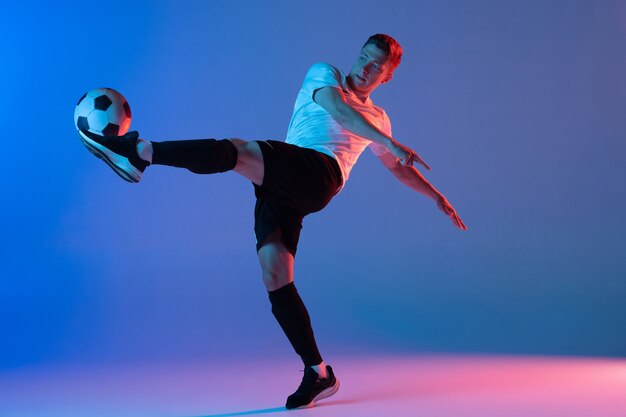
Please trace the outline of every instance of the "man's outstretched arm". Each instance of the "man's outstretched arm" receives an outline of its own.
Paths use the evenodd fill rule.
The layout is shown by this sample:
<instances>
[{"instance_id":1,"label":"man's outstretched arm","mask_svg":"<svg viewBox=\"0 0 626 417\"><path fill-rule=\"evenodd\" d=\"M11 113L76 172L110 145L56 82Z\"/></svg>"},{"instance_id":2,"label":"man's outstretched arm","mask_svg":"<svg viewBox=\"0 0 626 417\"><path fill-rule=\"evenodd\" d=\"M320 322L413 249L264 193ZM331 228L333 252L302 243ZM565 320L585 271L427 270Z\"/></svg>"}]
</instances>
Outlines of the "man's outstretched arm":
<instances>
[{"instance_id":1,"label":"man's outstretched arm","mask_svg":"<svg viewBox=\"0 0 626 417\"><path fill-rule=\"evenodd\" d=\"M418 156L416 152L389 136L373 125L356 110L346 103L342 91L334 87L329 86L318 89L313 96L314 101L325 109L343 127L360 136L381 144L391 151L379 157L385 166L403 183L413 189L435 200L439 209L452 219L454 224L462 230L467 230L467 228L445 197L440 193L412 166L415 161L430 170L429 166Z\"/></svg>"},{"instance_id":2,"label":"man's outstretched arm","mask_svg":"<svg viewBox=\"0 0 626 417\"><path fill-rule=\"evenodd\" d=\"M426 169L430 170L430 168L417 154L414 150L402 144L373 125L359 112L346 102L343 94L341 90L331 86L327 86L314 91L313 100L322 107L344 128L360 136L382 145L389 149L392 154L401 161L403 165L410 166L415 162L423 165Z\"/></svg>"},{"instance_id":3,"label":"man's outstretched arm","mask_svg":"<svg viewBox=\"0 0 626 417\"><path fill-rule=\"evenodd\" d=\"M457 227L462 230L469 230L467 228L445 196L435 189L433 185L429 183L415 167L402 165L395 156L390 153L386 153L379 156L380 160L397 179L410 188L434 200L441 211L448 216Z\"/></svg>"}]
</instances>

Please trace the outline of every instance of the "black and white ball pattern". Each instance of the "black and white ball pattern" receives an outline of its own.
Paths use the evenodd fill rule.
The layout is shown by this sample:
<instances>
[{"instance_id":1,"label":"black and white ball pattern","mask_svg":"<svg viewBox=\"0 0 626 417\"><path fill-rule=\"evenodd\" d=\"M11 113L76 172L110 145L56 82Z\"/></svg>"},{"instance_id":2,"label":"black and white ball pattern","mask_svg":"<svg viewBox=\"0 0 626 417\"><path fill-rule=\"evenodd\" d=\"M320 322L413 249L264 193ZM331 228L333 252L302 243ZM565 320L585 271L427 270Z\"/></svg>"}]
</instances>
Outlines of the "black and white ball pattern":
<instances>
[{"instance_id":1,"label":"black and white ball pattern","mask_svg":"<svg viewBox=\"0 0 626 417\"><path fill-rule=\"evenodd\" d=\"M76 106L74 114L74 122L77 129L83 129L99 135L108 136L121 136L129 131L131 120L131 112L130 107L124 96L115 90L108 88L97 88L89 91L80 98Z\"/></svg>"}]
</instances>

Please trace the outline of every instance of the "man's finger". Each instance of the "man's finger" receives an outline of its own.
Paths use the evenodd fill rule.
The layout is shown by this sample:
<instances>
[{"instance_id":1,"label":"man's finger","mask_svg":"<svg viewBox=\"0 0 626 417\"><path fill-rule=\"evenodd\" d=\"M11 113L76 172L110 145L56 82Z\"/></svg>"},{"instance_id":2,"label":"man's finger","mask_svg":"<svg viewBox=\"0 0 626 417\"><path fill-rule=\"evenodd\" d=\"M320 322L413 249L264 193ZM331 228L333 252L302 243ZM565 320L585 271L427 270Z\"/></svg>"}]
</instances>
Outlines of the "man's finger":
<instances>
[{"instance_id":1,"label":"man's finger","mask_svg":"<svg viewBox=\"0 0 626 417\"><path fill-rule=\"evenodd\" d=\"M427 170L431 170L431 168L422 158L417 155L415 155L416 157L416 162L417 162L424 166Z\"/></svg>"}]
</instances>

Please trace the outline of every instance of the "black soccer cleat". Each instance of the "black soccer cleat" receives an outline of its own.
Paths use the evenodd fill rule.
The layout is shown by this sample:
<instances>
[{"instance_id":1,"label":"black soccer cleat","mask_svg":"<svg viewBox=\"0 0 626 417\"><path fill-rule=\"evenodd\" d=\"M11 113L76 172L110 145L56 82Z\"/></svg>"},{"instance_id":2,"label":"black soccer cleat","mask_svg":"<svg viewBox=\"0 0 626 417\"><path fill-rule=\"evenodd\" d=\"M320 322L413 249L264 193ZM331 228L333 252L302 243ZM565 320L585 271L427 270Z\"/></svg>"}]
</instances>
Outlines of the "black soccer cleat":
<instances>
[{"instance_id":1,"label":"black soccer cleat","mask_svg":"<svg viewBox=\"0 0 626 417\"><path fill-rule=\"evenodd\" d=\"M309 408L314 406L316 401L332 396L339 390L339 381L335 376L331 367L327 365L327 378L321 379L315 370L309 366L305 367L303 379L300 385L296 391L288 397L285 408L289 409L294 409Z\"/></svg>"},{"instance_id":2,"label":"black soccer cleat","mask_svg":"<svg viewBox=\"0 0 626 417\"><path fill-rule=\"evenodd\" d=\"M79 129L78 133L81 140L90 152L105 162L121 177L126 181L135 183L140 181L143 172L149 163L141 159L137 154L136 145L139 135L137 131L133 131L129 132L123 136L104 136L98 135L83 129Z\"/></svg>"}]
</instances>

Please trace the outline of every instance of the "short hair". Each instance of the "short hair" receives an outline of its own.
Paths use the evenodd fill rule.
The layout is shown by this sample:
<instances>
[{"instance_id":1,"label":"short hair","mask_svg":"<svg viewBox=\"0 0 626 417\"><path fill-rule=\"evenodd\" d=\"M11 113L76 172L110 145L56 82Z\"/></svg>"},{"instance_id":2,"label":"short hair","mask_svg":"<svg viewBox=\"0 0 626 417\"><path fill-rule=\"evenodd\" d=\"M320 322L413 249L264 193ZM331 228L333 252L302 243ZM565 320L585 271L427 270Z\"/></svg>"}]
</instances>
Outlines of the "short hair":
<instances>
[{"instance_id":1,"label":"short hair","mask_svg":"<svg viewBox=\"0 0 626 417\"><path fill-rule=\"evenodd\" d=\"M376 34L371 36L370 36L363 46L364 47L369 44L373 44L387 54L388 62L390 64L391 68L390 72L393 72L399 65L401 61L403 50L399 43L392 37L388 35L384 34Z\"/></svg>"}]
</instances>

